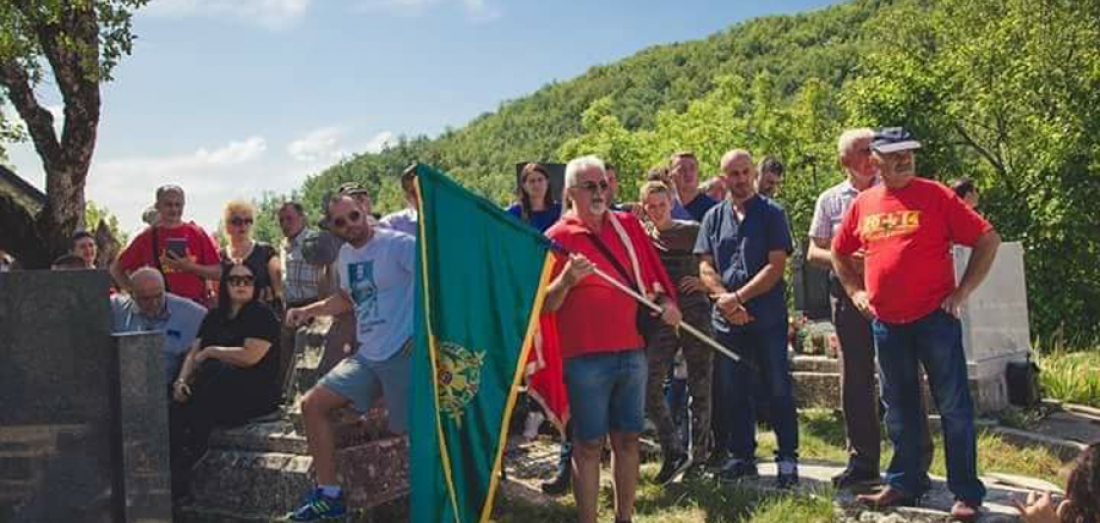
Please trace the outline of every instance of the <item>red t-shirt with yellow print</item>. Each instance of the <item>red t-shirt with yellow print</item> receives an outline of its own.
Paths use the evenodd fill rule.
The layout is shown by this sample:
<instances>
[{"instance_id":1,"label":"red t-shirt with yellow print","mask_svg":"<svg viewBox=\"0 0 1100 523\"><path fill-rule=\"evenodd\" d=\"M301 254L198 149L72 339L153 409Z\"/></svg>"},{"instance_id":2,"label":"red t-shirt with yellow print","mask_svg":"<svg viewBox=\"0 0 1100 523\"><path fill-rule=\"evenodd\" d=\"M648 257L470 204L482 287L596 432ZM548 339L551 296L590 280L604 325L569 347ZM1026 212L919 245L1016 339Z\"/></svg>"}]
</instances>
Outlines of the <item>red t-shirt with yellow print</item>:
<instances>
[{"instance_id":1,"label":"red t-shirt with yellow print","mask_svg":"<svg viewBox=\"0 0 1100 523\"><path fill-rule=\"evenodd\" d=\"M947 187L935 181L915 177L901 189L888 189L882 184L862 192L847 211L833 243L834 252L847 256L863 249L865 285L872 309L878 319L889 323L910 323L934 311L955 288L955 277L951 250L953 244L973 246L981 236L992 229L991 224L968 206Z\"/></svg>"}]
</instances>

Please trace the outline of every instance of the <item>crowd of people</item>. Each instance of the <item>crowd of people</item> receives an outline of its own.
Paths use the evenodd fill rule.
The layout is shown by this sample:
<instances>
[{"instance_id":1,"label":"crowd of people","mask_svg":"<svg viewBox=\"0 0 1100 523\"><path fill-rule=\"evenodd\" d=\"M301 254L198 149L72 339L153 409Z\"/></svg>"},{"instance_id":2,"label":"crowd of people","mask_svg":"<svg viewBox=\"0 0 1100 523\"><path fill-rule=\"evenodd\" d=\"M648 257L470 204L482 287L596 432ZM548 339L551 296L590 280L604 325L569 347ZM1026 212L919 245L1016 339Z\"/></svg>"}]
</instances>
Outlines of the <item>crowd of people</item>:
<instances>
[{"instance_id":1,"label":"crowd of people","mask_svg":"<svg viewBox=\"0 0 1100 523\"><path fill-rule=\"evenodd\" d=\"M768 156L757 164L748 150L732 149L721 158L719 175L702 183L697 158L689 150L672 153L666 165L648 172L635 202L620 201L618 170L592 155L573 159L565 166L563 194L555 199L548 168L532 162L521 169L516 201L507 211L567 249L554 266L542 313L552 318L561 352L563 385L570 399L558 473L542 486L551 495L572 489L581 523L596 522L601 455L611 442L615 522L632 521L640 460L640 437L649 418L655 426L664 461L654 481L663 485L685 474L711 474L724 483L757 477L757 420L765 418L776 433L777 487L798 485L799 427L790 369L784 271L795 244L785 210L777 198L785 174L781 161ZM174 496L187 497L189 470L202 455L211 430L274 412L286 393L297 329L320 317L335 317L326 346L327 373L302 399L302 413L318 486L289 519L315 521L344 515L344 497L337 475L331 413L347 407L363 412L384 400L392 433L405 433L413 317L418 201L413 167L400 177L408 207L385 217L374 216L369 191L348 183L326 202L322 224L330 235L311 228L301 203L287 202L276 211L284 239L277 247L252 238L256 210L248 202L232 201L225 206L226 247L222 248L197 224L184 220L185 190L172 185L157 189L154 222L126 247L109 268L119 291L112 296L112 328L117 332L162 330L170 412ZM808 236L807 261L830 270L832 317L839 339L841 397L849 455L846 469L832 480L838 488L863 490L882 482L883 488L858 495L858 501L874 507L915 504L931 487L928 471L934 453L919 368L926 374L944 432L948 488L956 498L951 514L960 521L976 520L986 492L977 474L976 432L958 312L989 270L1001 241L991 224L975 211L978 190L968 179L945 185L917 176L915 151L922 145L903 128L848 130L838 138L838 160L846 179L818 196ZM1018 506L1028 521L1095 521L1094 494L1100 477L1094 445L1083 454L1063 502L1039 495ZM56 261L56 268L89 268L97 257L94 237L78 232L71 254ZM894 454L883 476L879 468L879 389ZM721 354L677 328L685 322L715 339L740 359ZM965 271L957 284L950 249L955 243L973 248ZM659 305L660 313L643 308L615 284L635 289Z\"/></svg>"}]
</instances>

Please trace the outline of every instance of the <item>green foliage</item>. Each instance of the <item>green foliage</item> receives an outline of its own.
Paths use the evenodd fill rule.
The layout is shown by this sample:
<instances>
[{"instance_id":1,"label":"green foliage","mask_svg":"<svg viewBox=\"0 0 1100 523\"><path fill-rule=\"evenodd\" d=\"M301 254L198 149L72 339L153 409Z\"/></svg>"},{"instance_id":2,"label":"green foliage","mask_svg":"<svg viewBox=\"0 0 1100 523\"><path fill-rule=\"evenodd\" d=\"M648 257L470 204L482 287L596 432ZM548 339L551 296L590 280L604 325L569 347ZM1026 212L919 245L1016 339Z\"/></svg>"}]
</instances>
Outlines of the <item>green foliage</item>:
<instances>
[{"instance_id":1,"label":"green foliage","mask_svg":"<svg viewBox=\"0 0 1100 523\"><path fill-rule=\"evenodd\" d=\"M869 55L861 78L849 83L847 103L853 123L909 125L927 146L918 157L918 169L941 180L964 175L975 179L982 193L983 210L1005 238L1024 241L1033 331L1043 337L1059 335L1074 344L1100 336L1100 264L1100 214L1094 210L1100 190L1100 1L982 0L955 2L907 2L869 27L877 46Z\"/></svg>"},{"instance_id":2,"label":"green foliage","mask_svg":"<svg viewBox=\"0 0 1100 523\"><path fill-rule=\"evenodd\" d=\"M633 200L645 172L682 148L696 151L704 177L716 172L721 154L733 147L747 148L758 158L770 153L788 166L780 199L788 213L795 238L804 238L817 194L842 178L835 159L835 139L845 127L905 125L926 144L917 157L919 170L940 181L963 175L975 179L982 194L982 210L1006 239L1025 242L1032 329L1040 337L1058 336L1077 345L1100 336L1100 253L1100 214L1092 208L1100 193L1100 0L973 0L860 0L803 14L754 19L700 41L653 47L614 64L594 67L576 80L551 83L527 97L508 102L457 130L449 129L436 138L414 137L378 154L364 154L340 163L308 181L299 196L316 212L323 194L345 181L357 180L383 195L378 208L391 211L402 204L393 184L402 167L415 160L439 166L470 188L504 204L513 198L515 162L534 160L563 161L581 154L596 154L619 165L622 200Z\"/></svg>"},{"instance_id":3,"label":"green foliage","mask_svg":"<svg viewBox=\"0 0 1100 523\"><path fill-rule=\"evenodd\" d=\"M1044 396L1067 402L1081 404L1100 408L1100 354L1095 350L1069 352L1063 349L1055 349L1040 356L1037 360L1041 370L1040 380Z\"/></svg>"},{"instance_id":4,"label":"green foliage","mask_svg":"<svg viewBox=\"0 0 1100 523\"><path fill-rule=\"evenodd\" d=\"M84 221L86 230L94 233L101 222L105 222L111 233L121 246L129 245L129 235L120 227L118 217L105 207L101 207L91 200L87 200L85 210L85 219Z\"/></svg>"}]
</instances>

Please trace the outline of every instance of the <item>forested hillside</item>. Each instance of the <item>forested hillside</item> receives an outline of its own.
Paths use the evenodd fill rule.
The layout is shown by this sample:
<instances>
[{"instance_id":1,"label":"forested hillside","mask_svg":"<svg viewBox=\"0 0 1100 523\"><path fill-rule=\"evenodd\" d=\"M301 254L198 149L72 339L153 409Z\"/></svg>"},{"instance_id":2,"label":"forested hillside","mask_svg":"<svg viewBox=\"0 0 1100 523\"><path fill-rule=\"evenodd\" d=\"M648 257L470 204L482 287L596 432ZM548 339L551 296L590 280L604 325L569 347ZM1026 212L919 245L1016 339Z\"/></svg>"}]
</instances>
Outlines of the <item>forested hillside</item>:
<instances>
[{"instance_id":1,"label":"forested hillside","mask_svg":"<svg viewBox=\"0 0 1100 523\"><path fill-rule=\"evenodd\" d=\"M643 171L662 162L672 150L691 149L699 154L704 174L715 172L721 152L736 146L779 157L788 167L788 180L780 198L788 210L797 236L804 235L816 194L841 178L835 162L835 140L841 129L856 125L906 125L927 144L918 156L918 171L940 180L969 175L982 191L982 209L1006 238L1026 242L1033 333L1047 340L1057 336L1077 344L1096 339L1100 331L1100 213L1094 209L1100 198L1100 0L896 0L861 0L799 15L768 17L744 22L704 40L654 47L614 64L597 66L574 80L552 84L435 138L413 137L381 153L358 155L308 180L297 196L315 211L324 193L344 181L357 180L375 189L380 206L389 210L401 205L395 178L414 159L442 168L467 186L504 204L512 197L514 163L530 159L562 161L579 154L596 153L620 165L625 197L631 197ZM265 208L280 197L269 194Z\"/></svg>"}]
</instances>

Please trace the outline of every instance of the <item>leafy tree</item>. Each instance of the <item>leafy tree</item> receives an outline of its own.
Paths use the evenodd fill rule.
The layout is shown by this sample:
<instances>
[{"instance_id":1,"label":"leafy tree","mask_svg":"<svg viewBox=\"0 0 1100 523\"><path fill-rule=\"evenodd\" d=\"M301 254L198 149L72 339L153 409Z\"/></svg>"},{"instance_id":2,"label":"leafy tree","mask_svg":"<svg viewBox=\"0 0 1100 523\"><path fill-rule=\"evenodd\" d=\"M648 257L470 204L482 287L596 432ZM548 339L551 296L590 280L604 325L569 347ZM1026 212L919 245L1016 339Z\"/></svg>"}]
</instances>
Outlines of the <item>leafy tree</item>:
<instances>
[{"instance_id":1,"label":"leafy tree","mask_svg":"<svg viewBox=\"0 0 1100 523\"><path fill-rule=\"evenodd\" d=\"M1072 343L1100 337L1100 264L1100 214L1095 211L1100 190L1100 2L1059 0L975 0L968 2L927 2L917 17L918 5L901 7L871 29L881 46L868 57L865 75L853 82L848 103L855 121L880 124L904 124L914 128L927 145L918 158L919 170L942 179L964 175L976 179L982 194L982 208L1005 238L1022 241L1026 250L1028 288L1033 332L1045 337L1061 336Z\"/></svg>"},{"instance_id":2,"label":"leafy tree","mask_svg":"<svg viewBox=\"0 0 1100 523\"><path fill-rule=\"evenodd\" d=\"M0 222L5 232L0 238L0 248L11 252L29 268L47 267L53 257L67 249L69 236L83 223L85 207L84 187L95 146L100 112L100 82L110 81L112 68L132 49L131 15L134 10L144 5L147 0L0 0L0 90L25 123L26 131L42 161L46 175L47 205L35 216L8 197L0 195ZM53 116L39 99L35 89L45 83L56 85L64 105L64 121L59 135L55 130Z\"/></svg>"},{"instance_id":3,"label":"leafy tree","mask_svg":"<svg viewBox=\"0 0 1100 523\"><path fill-rule=\"evenodd\" d=\"M106 225L109 231L115 240L125 247L129 242L129 235L123 231L119 223L118 217L105 207L101 207L91 200L87 200L86 204L84 222L89 232L93 232L97 230L101 223Z\"/></svg>"}]
</instances>

